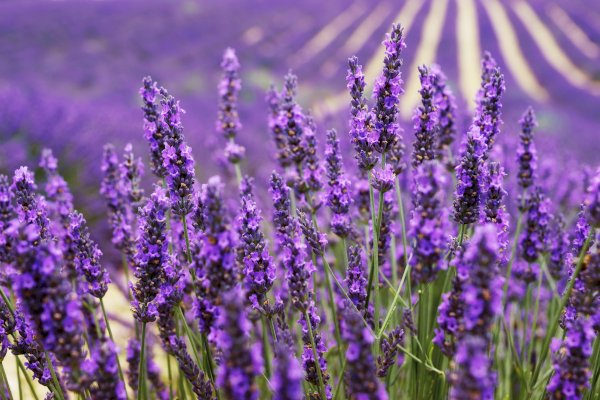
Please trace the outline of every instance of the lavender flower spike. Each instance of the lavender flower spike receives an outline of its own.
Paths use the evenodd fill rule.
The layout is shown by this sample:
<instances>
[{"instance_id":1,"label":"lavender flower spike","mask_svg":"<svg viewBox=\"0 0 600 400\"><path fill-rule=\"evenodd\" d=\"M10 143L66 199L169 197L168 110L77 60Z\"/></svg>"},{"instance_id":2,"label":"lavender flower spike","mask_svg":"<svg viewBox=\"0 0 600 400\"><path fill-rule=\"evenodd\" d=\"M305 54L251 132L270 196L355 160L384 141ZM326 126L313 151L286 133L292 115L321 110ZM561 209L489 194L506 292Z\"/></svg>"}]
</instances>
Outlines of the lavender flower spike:
<instances>
[{"instance_id":1,"label":"lavender flower spike","mask_svg":"<svg viewBox=\"0 0 600 400\"><path fill-rule=\"evenodd\" d=\"M412 119L413 121L415 133L415 140L413 144L412 167L416 168L425 161L432 160L436 157L436 143L439 129L438 124L438 115L437 106L433 99L435 89L433 85L436 78L434 73L426 66L417 67L420 75L421 89L419 90L421 97L421 105L416 109Z\"/></svg>"},{"instance_id":2,"label":"lavender flower spike","mask_svg":"<svg viewBox=\"0 0 600 400\"><path fill-rule=\"evenodd\" d=\"M281 110L281 97L274 85L271 84L266 95L266 100L270 111L268 119L268 124L274 140L276 149L276 159L283 169L291 165L291 160L288 145L287 147L286 135L279 119L279 114Z\"/></svg>"},{"instance_id":3,"label":"lavender flower spike","mask_svg":"<svg viewBox=\"0 0 600 400\"><path fill-rule=\"evenodd\" d=\"M76 255L75 264L78 272L84 276L87 283L87 292L93 296L101 299L106 294L110 280L107 270L100 264L100 260L102 253L96 243L92 240L83 215L76 211L69 215L70 221L68 235L76 250Z\"/></svg>"},{"instance_id":4,"label":"lavender flower spike","mask_svg":"<svg viewBox=\"0 0 600 400\"><path fill-rule=\"evenodd\" d=\"M478 126L472 125L468 133L463 154L460 162L456 169L456 175L457 181L454 202L454 212L453 217L456 222L466 225L477 222L479 218L479 210L481 198L482 184L481 180L482 174L483 157L486 151L487 147L485 143L486 139L482 134Z\"/></svg>"},{"instance_id":5,"label":"lavender flower spike","mask_svg":"<svg viewBox=\"0 0 600 400\"><path fill-rule=\"evenodd\" d=\"M345 176L343 170L343 166L337 133L334 129L327 131L327 145L325 153L327 166L326 168L328 181L327 204L332 212L331 224L333 232L342 238L347 237L351 229L349 210L352 203L352 199L349 192L349 187L350 183Z\"/></svg>"},{"instance_id":6,"label":"lavender flower spike","mask_svg":"<svg viewBox=\"0 0 600 400\"><path fill-rule=\"evenodd\" d=\"M37 187L35 184L33 175L27 167L21 167L15 171L11 188L16 205L17 214L19 221L35 225L39 231L39 235L41 239L45 239L49 237L50 233L50 222L48 218L44 199L36 193Z\"/></svg>"},{"instance_id":7,"label":"lavender flower spike","mask_svg":"<svg viewBox=\"0 0 600 400\"><path fill-rule=\"evenodd\" d=\"M534 184L537 165L537 155L533 139L533 129L537 126L537 122L535 116L533 108L529 107L522 116L520 120L521 129L519 146L517 150L517 160L519 164L519 169L518 178L519 184L523 190L525 190Z\"/></svg>"},{"instance_id":8,"label":"lavender flower spike","mask_svg":"<svg viewBox=\"0 0 600 400\"><path fill-rule=\"evenodd\" d=\"M73 197L67 184L63 177L57 172L58 165L57 160L50 149L43 149L41 158L40 165L45 171L47 175L47 181L45 185L45 189L47 197L50 202L49 207L53 214L58 217L62 225L63 233L68 224L69 218L69 214L73 209Z\"/></svg>"},{"instance_id":9,"label":"lavender flower spike","mask_svg":"<svg viewBox=\"0 0 600 400\"><path fill-rule=\"evenodd\" d=\"M223 295L223 308L218 320L217 346L222 352L222 361L217 374L217 384L227 399L253 400L258 399L258 388L254 378L262 373L262 365L260 355L260 349L250 343L249 336L250 324L245 315L243 301L244 296L236 286Z\"/></svg>"},{"instance_id":10,"label":"lavender flower spike","mask_svg":"<svg viewBox=\"0 0 600 400\"><path fill-rule=\"evenodd\" d=\"M302 314L299 321L302 328L302 337L304 345L302 356L302 363L305 373L305 380L310 383L315 387L319 387L319 368L325 391L326 399L320 400L331 400L332 396L331 387L329 383L330 378L327 369L327 362L325 356L327 347L323 337L319 334L318 330L321 320L313 301L311 300L308 306L307 312ZM310 323L314 339L315 348L313 350L309 327L308 323ZM317 360L315 360L315 353L316 351ZM308 316L308 321L305 317ZM314 396L318 396L316 393Z\"/></svg>"},{"instance_id":11,"label":"lavender flower spike","mask_svg":"<svg viewBox=\"0 0 600 400\"><path fill-rule=\"evenodd\" d=\"M409 231L410 235L414 240L413 256L410 260L414 282L426 283L436 278L438 271L445 268L444 256L447 240L445 231L447 227L447 212L443 205L443 198L444 176L443 169L437 161L427 161L417 166L414 177L413 198L413 208Z\"/></svg>"},{"instance_id":12,"label":"lavender flower spike","mask_svg":"<svg viewBox=\"0 0 600 400\"><path fill-rule=\"evenodd\" d=\"M477 95L477 107L475 119L473 123L478 126L485 140L486 150L484 157L486 159L493 146L496 137L503 122L501 118L502 104L500 100L505 90L505 86L504 77L499 68L496 62L489 52L485 52L482 61L482 79L481 88Z\"/></svg>"},{"instance_id":13,"label":"lavender flower spike","mask_svg":"<svg viewBox=\"0 0 600 400\"><path fill-rule=\"evenodd\" d=\"M456 135L456 106L455 99L451 91L447 86L446 81L446 77L439 65L435 64L431 66L431 72L433 75L433 100L438 116L437 124L439 128L437 141L438 157L443 154L443 152L447 147L451 146L455 139Z\"/></svg>"},{"instance_id":14,"label":"lavender flower spike","mask_svg":"<svg viewBox=\"0 0 600 400\"><path fill-rule=\"evenodd\" d=\"M136 284L131 284L134 300L132 304L135 318L141 322L150 322L156 320L157 312L154 302L164 277L164 269L169 260L168 251L168 241L166 233L166 214L168 206L168 201L165 191L160 186L156 186L154 191L147 203L141 211L139 230L139 234L136 245L137 249L134 260L134 275L137 279Z\"/></svg>"},{"instance_id":15,"label":"lavender flower spike","mask_svg":"<svg viewBox=\"0 0 600 400\"><path fill-rule=\"evenodd\" d=\"M241 244L239 248L241 252L241 258L244 280L247 293L251 299L254 295L256 301L260 303L266 294L271 288L275 279L275 269L272 258L269 254L266 241L264 236L260 229L262 218L253 195L253 187L251 178L245 177L242 181L242 195L241 199L242 207L239 219L239 237Z\"/></svg>"},{"instance_id":16,"label":"lavender flower spike","mask_svg":"<svg viewBox=\"0 0 600 400\"><path fill-rule=\"evenodd\" d=\"M452 385L449 395L449 400L463 400L467 399L472 400L478 399L487 400L492 400L494 396L496 381L496 375L492 370L492 362L486 353L488 344L484 338L477 336L466 336L458 346L454 361L455 367L451 374L449 379Z\"/></svg>"},{"instance_id":17,"label":"lavender flower spike","mask_svg":"<svg viewBox=\"0 0 600 400\"><path fill-rule=\"evenodd\" d=\"M347 364L344 379L347 389L347 393L351 398L362 399L387 400L388 396L383 385L379 382L371 348L374 339L371 333L364 325L360 316L350 304L346 304L342 311L341 325L343 338L347 341L348 345L346 352L346 359Z\"/></svg>"},{"instance_id":18,"label":"lavender flower spike","mask_svg":"<svg viewBox=\"0 0 600 400\"><path fill-rule=\"evenodd\" d=\"M303 142L304 134L304 116L300 107L296 102L295 98L297 89L297 77L290 72L285 76L284 89L282 97L278 122L282 128L286 138L287 146L290 156L294 163L300 164L306 156L306 150Z\"/></svg>"},{"instance_id":19,"label":"lavender flower spike","mask_svg":"<svg viewBox=\"0 0 600 400\"><path fill-rule=\"evenodd\" d=\"M143 85L139 92L143 102L144 122L143 126L145 139L149 142L152 171L160 178L165 176L166 172L163 166L163 162L162 153L165 147L167 137L166 126L160 122L162 111L158 104L159 92L157 85L149 75L143 79Z\"/></svg>"},{"instance_id":20,"label":"lavender flower spike","mask_svg":"<svg viewBox=\"0 0 600 400\"><path fill-rule=\"evenodd\" d=\"M163 108L162 115L162 124L165 126L169 136L162 152L163 166L166 172L166 181L171 202L171 208L174 214L180 216L185 216L192 210L193 188L195 181L195 165L193 157L191 153L191 148L186 144L183 132L183 127L181 123L181 115L184 111L180 109L178 102L163 89L161 89L161 104Z\"/></svg>"},{"instance_id":21,"label":"lavender flower spike","mask_svg":"<svg viewBox=\"0 0 600 400\"><path fill-rule=\"evenodd\" d=\"M239 77L239 71L240 65L233 48L227 48L224 53L221 65L223 72L223 76L218 88L219 89L220 103L217 124L217 131L224 135L228 142L226 145L225 154L229 162L233 164L239 163L242 159L245 152L244 148L235 142L235 138L241 127L237 107L238 95L241 88L241 80Z\"/></svg>"},{"instance_id":22,"label":"lavender flower spike","mask_svg":"<svg viewBox=\"0 0 600 400\"><path fill-rule=\"evenodd\" d=\"M546 249L548 232L550 221L549 209L550 205L548 200L540 188L535 188L534 193L527 200L527 218L524 231L520 241L521 254L524 260L530 263L536 262L541 253Z\"/></svg>"},{"instance_id":23,"label":"lavender flower spike","mask_svg":"<svg viewBox=\"0 0 600 400\"><path fill-rule=\"evenodd\" d=\"M374 131L374 116L369 109L364 96L365 83L364 74L362 70L362 65L358 64L358 57L351 57L348 62L349 67L346 79L348 88L352 99L351 104L350 134L355 150L355 157L358 163L359 169L363 172L370 171L377 164L378 159L374 154L374 146L378 139L377 135Z\"/></svg>"},{"instance_id":24,"label":"lavender flower spike","mask_svg":"<svg viewBox=\"0 0 600 400\"><path fill-rule=\"evenodd\" d=\"M127 398L124 384L120 379L118 371L116 345L109 339L103 338L93 349L91 355L91 359L84 364L84 367L98 385L89 385L90 393L94 399L103 400L123 400Z\"/></svg>"},{"instance_id":25,"label":"lavender flower spike","mask_svg":"<svg viewBox=\"0 0 600 400\"><path fill-rule=\"evenodd\" d=\"M508 194L503 188L503 181L505 174L503 167L497 162L489 162L487 174L485 176L486 181L485 183L487 195L484 206L484 212L481 218L481 222L488 223L495 223L498 229L499 250L501 257L501 263L506 263L508 256L507 252L509 241L509 219L503 199Z\"/></svg>"},{"instance_id":26,"label":"lavender flower spike","mask_svg":"<svg viewBox=\"0 0 600 400\"><path fill-rule=\"evenodd\" d=\"M273 400L299 400L303 399L302 381L303 375L302 367L294 355L294 349L289 347L283 340L279 340L274 344L275 364L275 368L272 383L274 391ZM279 332L277 337L280 337Z\"/></svg>"},{"instance_id":27,"label":"lavender flower spike","mask_svg":"<svg viewBox=\"0 0 600 400\"><path fill-rule=\"evenodd\" d=\"M403 27L398 24L394 24L391 31L387 36L383 44L385 48L385 57L383 62L384 66L382 75L376 81L373 93L376 103L374 107L375 120L375 129L378 134L378 140L374 149L381 153L387 153L396 142L400 139L401 129L397 121L399 97L403 92L400 68L402 65L401 52L405 47Z\"/></svg>"}]
</instances>

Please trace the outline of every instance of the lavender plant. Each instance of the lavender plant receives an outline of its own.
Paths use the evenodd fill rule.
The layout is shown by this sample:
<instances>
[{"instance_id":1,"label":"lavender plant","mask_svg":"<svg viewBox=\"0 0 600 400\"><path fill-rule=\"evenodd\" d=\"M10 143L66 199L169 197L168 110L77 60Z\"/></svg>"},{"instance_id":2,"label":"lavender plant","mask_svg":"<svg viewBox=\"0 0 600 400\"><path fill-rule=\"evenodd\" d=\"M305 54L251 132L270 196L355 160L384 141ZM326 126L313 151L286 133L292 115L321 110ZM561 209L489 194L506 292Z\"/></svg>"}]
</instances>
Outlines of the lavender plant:
<instances>
[{"instance_id":1,"label":"lavender plant","mask_svg":"<svg viewBox=\"0 0 600 400\"><path fill-rule=\"evenodd\" d=\"M142 86L143 136L149 145L149 167L155 175L143 180L144 163L127 144L121 157L110 143L104 149L101 166L103 177L99 192L107 207L108 238L95 235L88 225L94 217L75 210L76 199L50 150L42 151L41 174L24 166L16 170L12 181L0 174L0 398L37 397L43 386L47 399L236 399L324 400L351 399L595 399L600 397L600 299L599 172L581 173L557 188L533 146L534 111L529 107L521 120L506 123L521 126L516 148L501 138L515 134L502 130L504 77L490 53L484 53L475 113L458 109L440 66L418 67L420 104L414 112L411 169L407 171L400 113L404 28L394 24L384 43L383 67L375 82L368 83L356 56L349 59L346 81L350 102L348 130L317 130L317 118L303 108L296 75L286 74L282 92L272 86L267 93L266 118L275 146L276 169L268 181L241 175L242 148L237 141L247 144L252 134L241 127L237 102L243 95L236 51L227 48L221 66L217 131L226 139L222 150L236 169L236 182L217 176L204 180L205 157L195 160L183 134L183 111L178 100L148 76ZM17 368L29 388L6 377L7 351L15 355ZM120 290L132 306L129 318L106 302ZM560 194L577 187L580 209ZM344 165L346 143L351 144L356 166ZM461 133L458 121L471 118L469 129ZM108 248L113 244L122 260L115 263ZM454 161L453 142L463 144ZM374 83L372 102L364 90ZM121 325L117 335L110 326ZM268 185L271 202L265 200Z\"/></svg>"}]
</instances>

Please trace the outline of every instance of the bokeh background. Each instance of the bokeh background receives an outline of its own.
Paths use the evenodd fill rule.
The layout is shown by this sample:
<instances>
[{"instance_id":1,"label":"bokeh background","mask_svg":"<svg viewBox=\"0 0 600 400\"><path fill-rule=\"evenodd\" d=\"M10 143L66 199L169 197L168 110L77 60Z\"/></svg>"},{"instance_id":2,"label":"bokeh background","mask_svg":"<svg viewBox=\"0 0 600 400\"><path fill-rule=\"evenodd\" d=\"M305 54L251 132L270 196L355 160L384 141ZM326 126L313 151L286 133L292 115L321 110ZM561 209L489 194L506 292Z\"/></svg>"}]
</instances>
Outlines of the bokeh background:
<instances>
[{"instance_id":1,"label":"bokeh background","mask_svg":"<svg viewBox=\"0 0 600 400\"><path fill-rule=\"evenodd\" d=\"M480 59L484 50L491 51L506 75L503 136L507 142L517 139L518 119L527 105L534 105L541 125L536 138L541 158L552 153L552 161L579 166L598 164L600 151L600 0L364 0L360 1L286 0L146 0L66 1L0 0L0 173L10 174L19 165L37 166L41 148L52 147L60 162L60 173L69 181L76 195L76 205L94 226L96 238L102 243L105 208L97 194L101 179L100 160L104 143L111 142L120 147L131 141L137 154L145 156L148 148L142 137L142 114L138 92L143 76L150 75L179 99L186 112L183 120L187 139L194 151L201 182L214 173L227 173L219 161L223 141L215 131L220 60L225 47L235 47L242 66L243 88L240 101L240 116L244 127L238 140L248 149L244 170L260 179L271 171L274 151L267 126L268 109L263 96L270 83L280 85L284 74L291 69L300 77L299 101L316 116L321 136L330 127L338 128L343 145L348 147L347 126L349 96L345 89L346 60L356 54L365 66L369 89L380 70L383 53L381 42L393 22L404 24L407 44L403 70L406 92L400 104L406 143L413 142L410 117L418 99L418 64L440 63L462 109L461 133L466 130L480 78ZM116 291L112 300L123 303L123 315L127 314L126 300ZM110 261L110 246L102 246Z\"/></svg>"}]
</instances>

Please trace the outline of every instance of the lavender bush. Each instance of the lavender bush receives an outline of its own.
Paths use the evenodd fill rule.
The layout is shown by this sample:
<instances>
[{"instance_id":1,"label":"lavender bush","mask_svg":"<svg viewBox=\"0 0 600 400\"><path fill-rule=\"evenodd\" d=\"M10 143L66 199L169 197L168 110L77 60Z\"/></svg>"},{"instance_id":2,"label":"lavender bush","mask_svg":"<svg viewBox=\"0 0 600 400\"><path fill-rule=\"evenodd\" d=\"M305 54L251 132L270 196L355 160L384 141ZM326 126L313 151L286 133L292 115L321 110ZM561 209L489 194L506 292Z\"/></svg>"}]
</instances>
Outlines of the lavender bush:
<instances>
[{"instance_id":1,"label":"lavender bush","mask_svg":"<svg viewBox=\"0 0 600 400\"><path fill-rule=\"evenodd\" d=\"M269 181L255 186L245 161L244 136L250 136L239 119L237 101L243 91L240 74L241 63L233 49L224 50L216 127L229 173L200 182L206 158L195 158L186 138L179 101L150 77L142 78L141 89L140 135L147 141L154 186L143 187L141 151L128 144L121 155L111 143L104 147L100 193L113 241L96 243L50 150L43 150L39 180L27 166L19 167L12 177L0 176L0 360L11 351L25 380L15 385L0 363L0 399L44 397L48 399L420 399L600 399L600 301L600 170L580 168L557 173L542 163L535 146L535 113L528 107L520 121L502 120L504 94L511 91L491 53L485 52L474 116L458 108L440 65L420 66L420 99L411 127L403 127L398 116L404 90L402 77L405 30L394 24L384 43L383 65L370 97L358 57L349 58L347 77L349 120L347 130L321 129L300 102L298 77L289 72L282 87L268 90L264 113L277 163ZM122 291L132 308L127 340L113 334L114 312L104 302L112 289ZM112 247L122 255L122 267L110 269L101 251ZM519 148L497 145L520 125ZM460 113L472 123L462 132L456 125ZM354 158L343 158L343 143L353 144Z\"/></svg>"}]
</instances>

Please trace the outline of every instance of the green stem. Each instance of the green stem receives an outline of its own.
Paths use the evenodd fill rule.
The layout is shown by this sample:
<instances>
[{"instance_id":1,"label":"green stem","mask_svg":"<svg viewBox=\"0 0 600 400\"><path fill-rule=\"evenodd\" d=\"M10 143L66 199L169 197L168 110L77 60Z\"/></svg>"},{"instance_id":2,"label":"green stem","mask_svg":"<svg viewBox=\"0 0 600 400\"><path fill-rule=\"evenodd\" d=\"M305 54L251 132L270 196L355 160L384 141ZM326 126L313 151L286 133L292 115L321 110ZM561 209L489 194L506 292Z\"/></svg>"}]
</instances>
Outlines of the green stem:
<instances>
[{"instance_id":1,"label":"green stem","mask_svg":"<svg viewBox=\"0 0 600 400\"><path fill-rule=\"evenodd\" d=\"M540 272L539 276L538 281L536 298L534 308L534 317L531 330L531 342L529 344L526 362L529 363L532 358L532 354L534 346L534 341L535 333L537 328L538 316L540 302L541 288L543 275Z\"/></svg>"},{"instance_id":2,"label":"green stem","mask_svg":"<svg viewBox=\"0 0 600 400\"><path fill-rule=\"evenodd\" d=\"M266 319L264 315L261 318L262 335L263 347L263 356L265 364L265 373L267 377L271 378L271 365L270 360L271 358L269 352L269 343L267 329Z\"/></svg>"},{"instance_id":3,"label":"green stem","mask_svg":"<svg viewBox=\"0 0 600 400\"><path fill-rule=\"evenodd\" d=\"M195 341L193 335L193 333L190 328L188 324L182 309L181 304L175 307L177 315L181 322L184 328L187 337L188 337L192 350L194 358L198 366L200 367L201 363L197 349L195 345Z\"/></svg>"},{"instance_id":4,"label":"green stem","mask_svg":"<svg viewBox=\"0 0 600 400\"><path fill-rule=\"evenodd\" d=\"M400 221L401 225L402 241L403 249L403 265L407 266L408 262L408 252L407 254L408 246L406 228L406 224L404 212L404 208L402 198L402 193L400 185L399 178L397 177L395 182L396 190L397 201L399 210Z\"/></svg>"},{"instance_id":5,"label":"green stem","mask_svg":"<svg viewBox=\"0 0 600 400\"><path fill-rule=\"evenodd\" d=\"M318 378L318 387L321 399L326 399L326 393L321 368L320 369L319 356L316 347L312 325L310 317L307 311L305 311L304 314L311 344L313 353L315 368L317 372Z\"/></svg>"},{"instance_id":6,"label":"green stem","mask_svg":"<svg viewBox=\"0 0 600 400\"><path fill-rule=\"evenodd\" d=\"M170 399L174 398L173 382L171 361L172 357L171 355L167 354L167 367L169 386L169 397Z\"/></svg>"},{"instance_id":7,"label":"green stem","mask_svg":"<svg viewBox=\"0 0 600 400\"><path fill-rule=\"evenodd\" d=\"M48 351L44 351L46 361L48 365L49 369L51 373L54 389L56 394L59 398L61 400L65 400L65 397L62 391L62 389L60 385L54 368L50 358L47 352Z\"/></svg>"},{"instance_id":8,"label":"green stem","mask_svg":"<svg viewBox=\"0 0 600 400\"><path fill-rule=\"evenodd\" d=\"M142 321L141 339L140 360L138 368L138 377L137 400L146 399L145 395L146 390L145 389L146 385L145 380L145 357L146 335L146 327L147 323Z\"/></svg>"},{"instance_id":9,"label":"green stem","mask_svg":"<svg viewBox=\"0 0 600 400\"><path fill-rule=\"evenodd\" d=\"M338 353L340 365L343 363L343 358L341 353L342 345L341 335L339 325L339 321L336 308L334 295L330 278L330 274L331 268L326 268L324 272L325 279L329 298L330 306L332 312L332 316L334 327L334 332L338 349ZM325 266L326 260L324 254L322 256L323 263Z\"/></svg>"},{"instance_id":10,"label":"green stem","mask_svg":"<svg viewBox=\"0 0 600 400\"><path fill-rule=\"evenodd\" d=\"M33 384L32 378L28 375L24 365L23 364L21 360L17 357L15 357L17 361L17 364L18 368L23 374L24 375L29 388L35 400L39 400L37 393Z\"/></svg>"},{"instance_id":11,"label":"green stem","mask_svg":"<svg viewBox=\"0 0 600 400\"><path fill-rule=\"evenodd\" d=\"M5 385L8 392L9 398L11 400L13 399L13 397L7 377L4 367L2 362L0 362L0 373L4 382ZM5 394L3 393L2 393L3 395Z\"/></svg>"},{"instance_id":12,"label":"green stem","mask_svg":"<svg viewBox=\"0 0 600 400\"><path fill-rule=\"evenodd\" d=\"M16 370L17 374L17 379L19 394L19 399L22 400L23 400L23 391L21 379L21 373L19 368L18 367L18 358L17 361L17 366Z\"/></svg>"}]
</instances>

